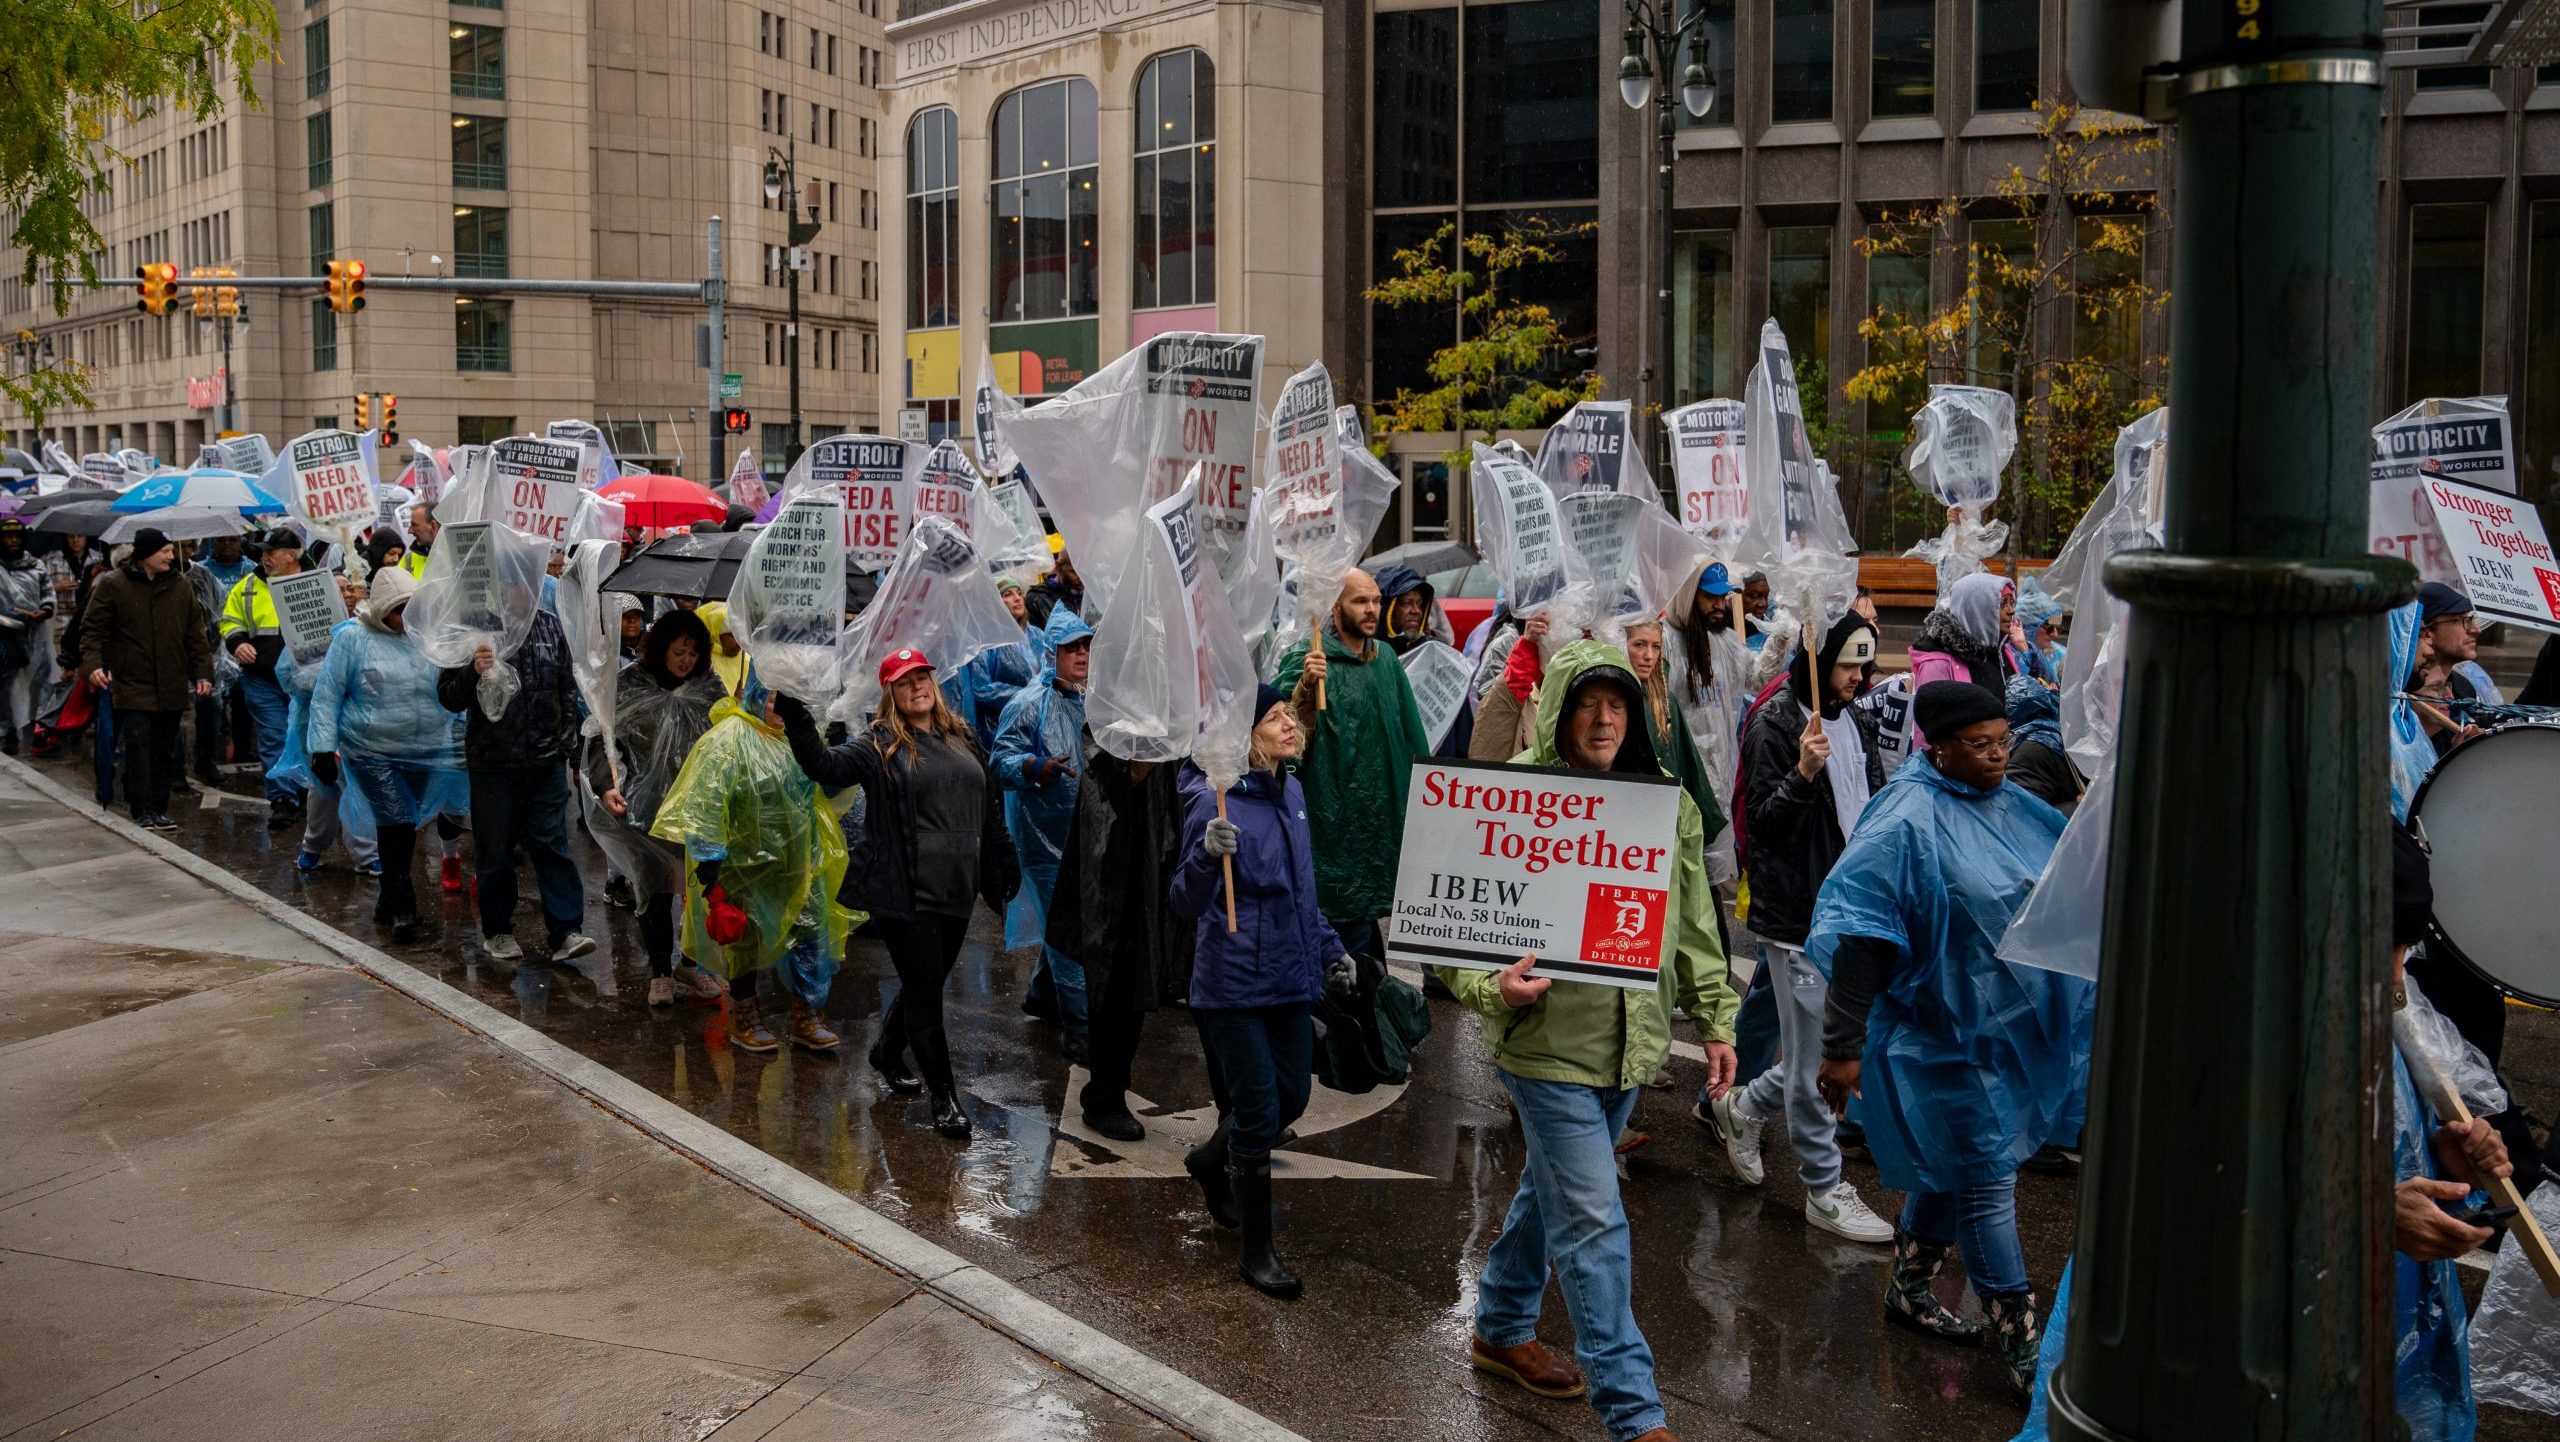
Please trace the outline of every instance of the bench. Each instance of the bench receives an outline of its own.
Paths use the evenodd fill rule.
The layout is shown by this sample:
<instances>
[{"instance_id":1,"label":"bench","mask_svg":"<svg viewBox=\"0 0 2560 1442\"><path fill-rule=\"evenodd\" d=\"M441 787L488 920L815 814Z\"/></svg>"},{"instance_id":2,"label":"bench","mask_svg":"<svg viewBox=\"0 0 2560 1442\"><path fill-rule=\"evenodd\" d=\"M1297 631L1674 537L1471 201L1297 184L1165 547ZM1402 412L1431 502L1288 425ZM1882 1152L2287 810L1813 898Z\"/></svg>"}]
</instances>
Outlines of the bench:
<instances>
[{"instance_id":1,"label":"bench","mask_svg":"<svg viewBox=\"0 0 2560 1442\"><path fill-rule=\"evenodd\" d=\"M1871 592L1879 610L1928 610L1936 605L1936 574L1933 566L1924 560L1899 556L1862 556L1859 561L1859 584ZM2052 563L2047 558L2022 558L2017 562L2021 577L2044 570ZM2005 557L1993 557L1987 568L2005 576L2008 564Z\"/></svg>"}]
</instances>

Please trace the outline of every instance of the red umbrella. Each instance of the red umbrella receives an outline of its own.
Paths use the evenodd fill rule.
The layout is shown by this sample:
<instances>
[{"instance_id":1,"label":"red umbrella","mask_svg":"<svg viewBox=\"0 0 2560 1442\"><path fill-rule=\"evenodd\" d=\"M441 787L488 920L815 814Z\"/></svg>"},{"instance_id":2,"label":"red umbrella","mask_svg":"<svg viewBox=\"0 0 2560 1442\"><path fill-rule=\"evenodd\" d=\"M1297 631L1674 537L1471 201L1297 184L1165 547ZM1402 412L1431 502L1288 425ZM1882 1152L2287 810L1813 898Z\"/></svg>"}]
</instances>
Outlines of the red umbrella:
<instances>
[{"instance_id":1,"label":"red umbrella","mask_svg":"<svg viewBox=\"0 0 2560 1442\"><path fill-rule=\"evenodd\" d=\"M623 504L626 524L651 529L682 527L701 521L724 521L729 507L708 489L683 477L654 474L628 474L598 489L599 497Z\"/></svg>"}]
</instances>

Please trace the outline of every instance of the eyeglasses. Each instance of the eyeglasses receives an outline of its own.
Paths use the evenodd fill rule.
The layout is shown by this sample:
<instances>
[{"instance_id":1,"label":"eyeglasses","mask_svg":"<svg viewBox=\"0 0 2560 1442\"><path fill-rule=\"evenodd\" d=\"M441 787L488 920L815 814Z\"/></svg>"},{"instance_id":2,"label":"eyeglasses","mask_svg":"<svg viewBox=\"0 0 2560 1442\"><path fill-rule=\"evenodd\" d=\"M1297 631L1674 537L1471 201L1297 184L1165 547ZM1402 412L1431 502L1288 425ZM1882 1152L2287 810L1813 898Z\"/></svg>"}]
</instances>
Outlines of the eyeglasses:
<instances>
[{"instance_id":1,"label":"eyeglasses","mask_svg":"<svg viewBox=\"0 0 2560 1442\"><path fill-rule=\"evenodd\" d=\"M2007 756L2012 753L2015 740L2014 736L2004 735L1996 738L1950 738L1951 743L1963 748L1976 758L1987 758L1993 755Z\"/></svg>"}]
</instances>

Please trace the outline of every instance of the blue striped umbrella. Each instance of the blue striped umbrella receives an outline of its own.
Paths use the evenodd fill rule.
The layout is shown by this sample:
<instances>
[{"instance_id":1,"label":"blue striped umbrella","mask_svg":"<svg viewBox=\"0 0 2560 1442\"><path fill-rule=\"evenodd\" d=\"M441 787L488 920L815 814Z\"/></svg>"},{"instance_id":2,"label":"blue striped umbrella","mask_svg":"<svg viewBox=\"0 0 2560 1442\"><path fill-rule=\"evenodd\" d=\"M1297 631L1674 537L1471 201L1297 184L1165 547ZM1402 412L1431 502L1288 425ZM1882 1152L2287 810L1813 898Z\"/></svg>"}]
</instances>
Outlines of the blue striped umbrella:
<instances>
[{"instance_id":1,"label":"blue striped umbrella","mask_svg":"<svg viewBox=\"0 0 2560 1442\"><path fill-rule=\"evenodd\" d=\"M263 489L254 478L240 472L212 468L201 468L185 471L166 471L149 477L130 488L113 502L114 511L126 513L150 511L176 506L229 511L242 515L282 513L286 508L283 502Z\"/></svg>"}]
</instances>

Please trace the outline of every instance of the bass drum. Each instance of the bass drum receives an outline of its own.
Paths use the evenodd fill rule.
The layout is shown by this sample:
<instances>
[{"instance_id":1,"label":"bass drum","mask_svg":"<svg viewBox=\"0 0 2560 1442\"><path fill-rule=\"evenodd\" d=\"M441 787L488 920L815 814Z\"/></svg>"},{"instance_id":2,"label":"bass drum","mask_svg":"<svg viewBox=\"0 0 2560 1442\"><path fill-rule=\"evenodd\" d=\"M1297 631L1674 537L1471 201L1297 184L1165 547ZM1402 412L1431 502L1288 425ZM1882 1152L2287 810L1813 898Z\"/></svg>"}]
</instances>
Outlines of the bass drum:
<instances>
[{"instance_id":1,"label":"bass drum","mask_svg":"<svg viewBox=\"0 0 2560 1442\"><path fill-rule=\"evenodd\" d=\"M2411 822L2429 848L2435 909L2429 947L2449 954L2509 995L2546 1006L2560 1007L2560 894L2560 726L2512 722L2453 750L2428 777L2411 805Z\"/></svg>"}]
</instances>

